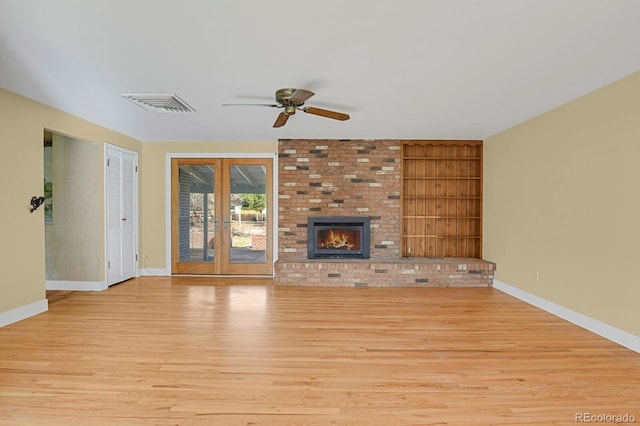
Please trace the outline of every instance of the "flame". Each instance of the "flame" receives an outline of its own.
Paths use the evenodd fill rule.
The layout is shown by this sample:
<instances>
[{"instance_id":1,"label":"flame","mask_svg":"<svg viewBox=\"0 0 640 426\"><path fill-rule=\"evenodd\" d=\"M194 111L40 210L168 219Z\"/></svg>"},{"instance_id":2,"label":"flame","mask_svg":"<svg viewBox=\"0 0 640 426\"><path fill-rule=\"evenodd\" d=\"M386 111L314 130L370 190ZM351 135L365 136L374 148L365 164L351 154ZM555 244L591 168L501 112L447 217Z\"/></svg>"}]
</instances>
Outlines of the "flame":
<instances>
[{"instance_id":1,"label":"flame","mask_svg":"<svg viewBox=\"0 0 640 426\"><path fill-rule=\"evenodd\" d=\"M341 249L354 250L354 244L350 243L349 237L346 233L338 232L334 232L334 230L329 230L327 237L321 243L321 248Z\"/></svg>"}]
</instances>

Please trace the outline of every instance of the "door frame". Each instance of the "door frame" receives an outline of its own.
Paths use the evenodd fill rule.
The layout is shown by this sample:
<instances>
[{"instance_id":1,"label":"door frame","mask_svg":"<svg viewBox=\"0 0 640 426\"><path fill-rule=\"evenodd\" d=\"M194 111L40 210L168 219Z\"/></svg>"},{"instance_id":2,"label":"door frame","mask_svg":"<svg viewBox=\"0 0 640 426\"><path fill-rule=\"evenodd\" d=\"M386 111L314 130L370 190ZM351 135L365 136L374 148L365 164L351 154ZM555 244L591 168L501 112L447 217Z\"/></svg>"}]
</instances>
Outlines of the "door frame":
<instances>
[{"instance_id":1,"label":"door frame","mask_svg":"<svg viewBox=\"0 0 640 426\"><path fill-rule=\"evenodd\" d=\"M216 159L221 158L237 159L268 158L272 159L272 200L272 239L271 243L273 256L272 261L274 265L278 257L278 166L278 158L277 153L223 153L219 152L213 153L210 152L206 153L201 152L197 153L166 153L165 160L165 265L166 275L172 275L172 222L171 218L172 198L172 179L171 172L172 160L176 158L209 158ZM241 275L246 277L251 275ZM224 275L228 277L233 275Z\"/></svg>"},{"instance_id":2,"label":"door frame","mask_svg":"<svg viewBox=\"0 0 640 426\"><path fill-rule=\"evenodd\" d=\"M107 167L108 155L108 150L114 150L129 154L134 156L136 169L139 170L139 152L108 143L104 143L103 152L103 175L104 213L104 268L105 288L116 283L109 284L109 272L108 268L109 256L109 240L108 217L109 202L108 183L108 171ZM139 172L135 174L134 185L134 207L134 247L133 247L135 254L134 277L140 277L140 258L139 254L140 240L139 214L140 210L139 187Z\"/></svg>"}]
</instances>

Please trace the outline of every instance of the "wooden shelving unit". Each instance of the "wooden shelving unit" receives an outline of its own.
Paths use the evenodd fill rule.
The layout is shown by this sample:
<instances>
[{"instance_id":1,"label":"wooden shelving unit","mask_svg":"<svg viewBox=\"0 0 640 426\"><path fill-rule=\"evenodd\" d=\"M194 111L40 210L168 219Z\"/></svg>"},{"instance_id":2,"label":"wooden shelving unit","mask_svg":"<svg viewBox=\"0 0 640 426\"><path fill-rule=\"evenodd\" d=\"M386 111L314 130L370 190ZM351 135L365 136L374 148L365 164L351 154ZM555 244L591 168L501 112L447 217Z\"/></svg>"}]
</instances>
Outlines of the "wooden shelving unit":
<instances>
[{"instance_id":1,"label":"wooden shelving unit","mask_svg":"<svg viewBox=\"0 0 640 426\"><path fill-rule=\"evenodd\" d=\"M482 141L403 141L402 180L402 253L404 257L460 257L481 258L482 236Z\"/></svg>"}]
</instances>

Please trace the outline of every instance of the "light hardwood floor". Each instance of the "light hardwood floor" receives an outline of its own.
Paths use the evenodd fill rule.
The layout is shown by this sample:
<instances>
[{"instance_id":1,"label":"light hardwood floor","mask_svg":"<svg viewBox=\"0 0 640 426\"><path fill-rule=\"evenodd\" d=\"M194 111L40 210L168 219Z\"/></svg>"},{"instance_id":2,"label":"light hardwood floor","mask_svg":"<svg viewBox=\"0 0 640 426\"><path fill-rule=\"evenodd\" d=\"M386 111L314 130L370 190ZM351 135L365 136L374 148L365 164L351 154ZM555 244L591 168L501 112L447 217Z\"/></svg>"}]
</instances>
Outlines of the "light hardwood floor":
<instances>
[{"instance_id":1,"label":"light hardwood floor","mask_svg":"<svg viewBox=\"0 0 640 426\"><path fill-rule=\"evenodd\" d=\"M51 292L50 311L0 329L0 425L275 425L542 424L576 424L576 415L632 415L640 424L640 355L493 289L274 287L260 280L234 281L193 278L144 277L116 285L103 292Z\"/></svg>"}]
</instances>

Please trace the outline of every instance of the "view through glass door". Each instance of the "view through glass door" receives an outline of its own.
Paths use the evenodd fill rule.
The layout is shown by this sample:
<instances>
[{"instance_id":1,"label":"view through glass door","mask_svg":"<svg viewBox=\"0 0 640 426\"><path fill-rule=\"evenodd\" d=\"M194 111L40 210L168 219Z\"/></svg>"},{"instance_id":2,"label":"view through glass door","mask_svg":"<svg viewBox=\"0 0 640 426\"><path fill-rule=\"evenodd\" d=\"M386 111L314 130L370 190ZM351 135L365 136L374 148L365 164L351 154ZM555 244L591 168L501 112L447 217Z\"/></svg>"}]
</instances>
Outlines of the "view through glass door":
<instances>
[{"instance_id":1,"label":"view through glass door","mask_svg":"<svg viewBox=\"0 0 640 426\"><path fill-rule=\"evenodd\" d=\"M173 158L172 163L172 274L197 274L272 275L272 249L272 158L233 159Z\"/></svg>"}]
</instances>

